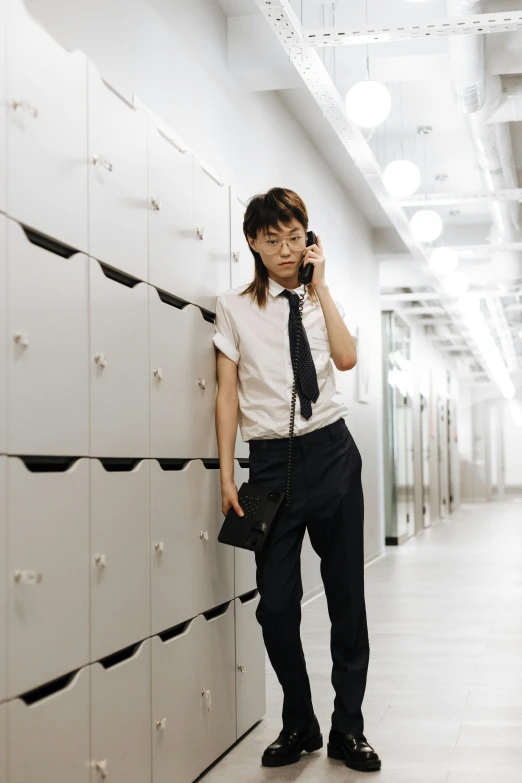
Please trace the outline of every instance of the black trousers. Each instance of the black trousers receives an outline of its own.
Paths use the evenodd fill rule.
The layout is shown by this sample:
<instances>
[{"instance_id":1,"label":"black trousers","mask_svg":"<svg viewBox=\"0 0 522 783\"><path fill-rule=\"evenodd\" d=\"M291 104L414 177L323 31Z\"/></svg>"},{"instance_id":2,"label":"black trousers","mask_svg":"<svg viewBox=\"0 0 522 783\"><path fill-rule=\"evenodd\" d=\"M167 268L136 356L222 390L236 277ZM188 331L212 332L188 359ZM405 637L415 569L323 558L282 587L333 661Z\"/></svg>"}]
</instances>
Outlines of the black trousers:
<instances>
[{"instance_id":1,"label":"black trousers","mask_svg":"<svg viewBox=\"0 0 522 783\"><path fill-rule=\"evenodd\" d=\"M314 718L311 691L300 635L302 587L300 561L303 537L307 527L313 548L321 558L321 571L331 624L332 682L335 694L332 728L342 732L364 733L364 722L361 708L366 686L369 657L369 642L364 591L364 510L361 477L362 459L343 417L334 423L292 439L292 465L289 509L284 505L262 553L256 553L257 581L260 599L256 615L261 626L267 653L283 690L283 731L294 731L308 729ZM269 487L286 490L288 443L287 437L249 441L250 467L249 482Z\"/></svg>"}]
</instances>

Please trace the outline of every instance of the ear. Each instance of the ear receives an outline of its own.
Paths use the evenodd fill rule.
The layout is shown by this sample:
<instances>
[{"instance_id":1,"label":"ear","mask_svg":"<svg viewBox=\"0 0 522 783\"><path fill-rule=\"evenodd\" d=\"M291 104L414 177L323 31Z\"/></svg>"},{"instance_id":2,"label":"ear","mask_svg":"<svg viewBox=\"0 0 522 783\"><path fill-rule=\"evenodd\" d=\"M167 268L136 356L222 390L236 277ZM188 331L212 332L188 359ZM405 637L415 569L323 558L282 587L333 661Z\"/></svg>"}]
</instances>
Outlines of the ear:
<instances>
[{"instance_id":1,"label":"ear","mask_svg":"<svg viewBox=\"0 0 522 783\"><path fill-rule=\"evenodd\" d=\"M254 240L249 236L247 237L248 241L248 242L251 248L255 251L255 249L254 245L256 240Z\"/></svg>"}]
</instances>

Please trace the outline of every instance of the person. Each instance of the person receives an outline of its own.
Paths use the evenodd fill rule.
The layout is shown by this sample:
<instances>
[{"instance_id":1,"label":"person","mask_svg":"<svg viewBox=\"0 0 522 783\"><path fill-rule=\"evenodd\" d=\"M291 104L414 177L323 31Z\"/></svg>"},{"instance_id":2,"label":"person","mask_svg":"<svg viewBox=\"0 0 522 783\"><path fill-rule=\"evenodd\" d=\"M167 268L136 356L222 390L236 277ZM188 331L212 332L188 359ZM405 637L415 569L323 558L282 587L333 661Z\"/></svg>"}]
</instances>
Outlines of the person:
<instances>
[{"instance_id":1,"label":"person","mask_svg":"<svg viewBox=\"0 0 522 783\"><path fill-rule=\"evenodd\" d=\"M300 415L295 414L292 453L290 504L278 515L262 552L255 552L257 585L260 597L256 615L262 629L266 650L283 691L282 732L263 753L262 765L274 767L298 762L303 751L312 752L323 747L323 737L313 708L310 684L300 636L302 587L300 561L303 538L306 528L319 559L331 626L332 683L336 692L327 756L344 761L352 770L379 770L382 762L365 737L362 707L370 656L364 590L362 458L344 419L348 411L336 388L332 360L340 371L352 370L356 363L356 345L344 322L342 305L331 297L325 276L325 259L320 235L315 243L306 247L308 215L304 201L292 190L275 187L250 199L245 212L243 230L254 257L255 275L252 283L222 292L217 297L214 341L217 351L216 431L218 442L223 515L232 507L242 517L234 475L234 450L239 420L242 439L249 444L249 482L285 490L287 476L290 406L294 376L290 349L292 320L298 300L297 289L304 288L300 353L302 382L298 384ZM301 263L314 265L311 284L298 286L298 270Z\"/></svg>"}]
</instances>

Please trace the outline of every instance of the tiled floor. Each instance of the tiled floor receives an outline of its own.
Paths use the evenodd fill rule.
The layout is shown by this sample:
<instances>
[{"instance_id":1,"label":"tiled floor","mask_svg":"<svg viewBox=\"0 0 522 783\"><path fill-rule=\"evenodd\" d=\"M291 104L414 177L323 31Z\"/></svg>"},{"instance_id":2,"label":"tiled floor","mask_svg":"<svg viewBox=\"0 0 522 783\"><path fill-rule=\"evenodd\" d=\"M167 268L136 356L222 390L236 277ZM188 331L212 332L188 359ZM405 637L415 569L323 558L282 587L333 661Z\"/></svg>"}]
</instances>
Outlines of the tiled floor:
<instances>
[{"instance_id":1,"label":"tiled floor","mask_svg":"<svg viewBox=\"0 0 522 783\"><path fill-rule=\"evenodd\" d=\"M263 750L280 732L281 691L269 663L267 717L204 776L201 783L252 783L277 780L304 783L374 780L407 783L522 783L522 503L514 498L503 503L464 505L448 519L437 523L400 547L387 547L386 556L369 565L365 572L366 598L370 639L370 666L364 704L365 736L383 761L379 772L357 773L326 757L326 749L310 755L304 754L298 764L276 769L263 768L259 760ZM326 741L334 698L330 681L329 622L324 595L303 608L302 636L316 709Z\"/></svg>"}]
</instances>

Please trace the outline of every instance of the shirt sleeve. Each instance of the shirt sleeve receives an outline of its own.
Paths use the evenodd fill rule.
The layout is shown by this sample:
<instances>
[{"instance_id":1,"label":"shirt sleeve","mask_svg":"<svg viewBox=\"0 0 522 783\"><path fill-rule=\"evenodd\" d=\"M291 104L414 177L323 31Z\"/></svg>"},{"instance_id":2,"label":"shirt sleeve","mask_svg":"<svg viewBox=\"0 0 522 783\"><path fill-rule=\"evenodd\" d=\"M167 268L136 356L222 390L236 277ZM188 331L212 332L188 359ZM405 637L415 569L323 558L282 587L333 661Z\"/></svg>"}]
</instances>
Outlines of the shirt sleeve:
<instances>
[{"instance_id":1,"label":"shirt sleeve","mask_svg":"<svg viewBox=\"0 0 522 783\"><path fill-rule=\"evenodd\" d=\"M213 339L214 345L233 361L238 364L240 356L239 347L239 342L237 334L233 328L231 321L230 314L223 297L219 295L216 300L215 333Z\"/></svg>"}]
</instances>

